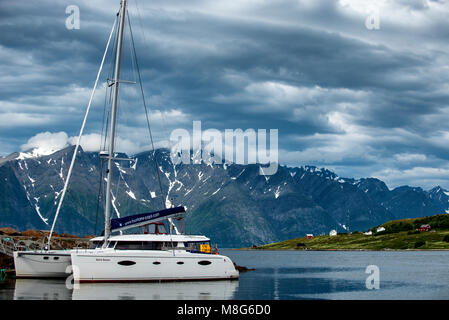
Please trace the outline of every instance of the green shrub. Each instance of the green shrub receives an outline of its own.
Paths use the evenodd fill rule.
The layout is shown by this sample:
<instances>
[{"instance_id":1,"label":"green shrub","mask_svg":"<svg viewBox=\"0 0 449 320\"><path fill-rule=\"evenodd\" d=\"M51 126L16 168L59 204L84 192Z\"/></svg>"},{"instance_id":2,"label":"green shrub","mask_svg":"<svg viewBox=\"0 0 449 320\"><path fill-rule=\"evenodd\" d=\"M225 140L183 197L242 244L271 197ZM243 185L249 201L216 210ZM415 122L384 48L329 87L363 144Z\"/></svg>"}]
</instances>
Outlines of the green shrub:
<instances>
[{"instance_id":1,"label":"green shrub","mask_svg":"<svg viewBox=\"0 0 449 320\"><path fill-rule=\"evenodd\" d=\"M407 234L407 235L411 235L418 234L421 232L417 230L410 230L412 231L408 231Z\"/></svg>"},{"instance_id":2,"label":"green shrub","mask_svg":"<svg viewBox=\"0 0 449 320\"><path fill-rule=\"evenodd\" d=\"M401 221L400 222L396 222L385 226L387 232L390 233L396 233L404 231L407 231L415 229L413 224L409 222Z\"/></svg>"},{"instance_id":3,"label":"green shrub","mask_svg":"<svg viewBox=\"0 0 449 320\"><path fill-rule=\"evenodd\" d=\"M444 242L449 242L449 235L445 235L443 239Z\"/></svg>"},{"instance_id":4,"label":"green shrub","mask_svg":"<svg viewBox=\"0 0 449 320\"><path fill-rule=\"evenodd\" d=\"M417 241L416 243L415 241L414 248L418 248L423 246L425 245L425 241Z\"/></svg>"}]
</instances>

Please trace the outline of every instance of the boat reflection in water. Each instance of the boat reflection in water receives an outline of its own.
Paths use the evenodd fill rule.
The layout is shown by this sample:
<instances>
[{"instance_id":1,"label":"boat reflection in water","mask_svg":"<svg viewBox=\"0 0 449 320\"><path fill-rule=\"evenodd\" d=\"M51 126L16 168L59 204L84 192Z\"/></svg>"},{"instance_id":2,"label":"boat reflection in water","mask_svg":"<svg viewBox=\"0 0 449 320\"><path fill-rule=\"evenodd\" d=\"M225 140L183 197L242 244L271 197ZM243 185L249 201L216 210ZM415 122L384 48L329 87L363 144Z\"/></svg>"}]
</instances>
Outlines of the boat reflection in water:
<instances>
[{"instance_id":1,"label":"boat reflection in water","mask_svg":"<svg viewBox=\"0 0 449 320\"><path fill-rule=\"evenodd\" d=\"M136 300L224 300L232 299L238 286L238 281L230 281L223 280L219 281L205 281L183 282L141 283L110 283L80 284L78 289L74 289L72 299L75 300L90 300L97 299L104 300L108 299L119 300L129 299Z\"/></svg>"},{"instance_id":2,"label":"boat reflection in water","mask_svg":"<svg viewBox=\"0 0 449 320\"><path fill-rule=\"evenodd\" d=\"M15 284L14 296L14 300L68 300L72 299L72 290L67 288L66 283L64 279L16 279Z\"/></svg>"},{"instance_id":3,"label":"boat reflection in water","mask_svg":"<svg viewBox=\"0 0 449 320\"><path fill-rule=\"evenodd\" d=\"M14 300L120 300L128 299L133 300L228 300L233 298L238 286L239 282L230 280L212 281L203 281L148 283L94 283L96 284L83 283L79 284L77 289L68 289L65 280L57 279L17 279L15 285Z\"/></svg>"}]
</instances>

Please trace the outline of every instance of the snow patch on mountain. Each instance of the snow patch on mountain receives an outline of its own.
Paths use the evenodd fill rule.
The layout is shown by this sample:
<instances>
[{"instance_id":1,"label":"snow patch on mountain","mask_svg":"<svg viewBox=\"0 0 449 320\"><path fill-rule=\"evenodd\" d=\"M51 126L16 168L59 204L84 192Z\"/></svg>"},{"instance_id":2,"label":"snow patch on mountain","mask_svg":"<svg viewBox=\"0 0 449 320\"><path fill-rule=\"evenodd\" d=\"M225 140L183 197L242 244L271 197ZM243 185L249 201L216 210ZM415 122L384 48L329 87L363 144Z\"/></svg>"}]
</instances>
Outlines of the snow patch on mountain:
<instances>
[{"instance_id":1,"label":"snow patch on mountain","mask_svg":"<svg viewBox=\"0 0 449 320\"><path fill-rule=\"evenodd\" d=\"M133 165L129 167L132 168L134 170L136 170L137 162L138 162L138 158L137 157L134 161Z\"/></svg>"},{"instance_id":2,"label":"snow patch on mountain","mask_svg":"<svg viewBox=\"0 0 449 320\"><path fill-rule=\"evenodd\" d=\"M274 193L276 199L279 197L280 193L280 187L279 185Z\"/></svg>"},{"instance_id":3,"label":"snow patch on mountain","mask_svg":"<svg viewBox=\"0 0 449 320\"><path fill-rule=\"evenodd\" d=\"M115 212L116 212L117 217L120 218L120 213L116 205L116 198L112 192L111 190L112 201L111 202Z\"/></svg>"},{"instance_id":4,"label":"snow patch on mountain","mask_svg":"<svg viewBox=\"0 0 449 320\"><path fill-rule=\"evenodd\" d=\"M269 176L265 175L263 167L259 166L259 173L261 173L264 177L267 183L269 182L271 176L267 175Z\"/></svg>"},{"instance_id":5,"label":"snow patch on mountain","mask_svg":"<svg viewBox=\"0 0 449 320\"><path fill-rule=\"evenodd\" d=\"M40 211L40 207L38 206L38 202L40 197L34 197L35 203L35 209L37 213L44 223L48 225L48 218L44 218L41 213Z\"/></svg>"},{"instance_id":6,"label":"snow patch on mountain","mask_svg":"<svg viewBox=\"0 0 449 320\"><path fill-rule=\"evenodd\" d=\"M233 180L235 180L241 176L246 169L243 169L237 176L233 177L230 178Z\"/></svg>"},{"instance_id":7,"label":"snow patch on mountain","mask_svg":"<svg viewBox=\"0 0 449 320\"><path fill-rule=\"evenodd\" d=\"M134 193L130 190L126 191L126 194L128 194L128 196L135 200L136 200L136 197Z\"/></svg>"},{"instance_id":8,"label":"snow patch on mountain","mask_svg":"<svg viewBox=\"0 0 449 320\"><path fill-rule=\"evenodd\" d=\"M117 168L120 172L122 174L126 174L126 171L121 167L119 163L115 162L114 162Z\"/></svg>"},{"instance_id":9,"label":"snow patch on mountain","mask_svg":"<svg viewBox=\"0 0 449 320\"><path fill-rule=\"evenodd\" d=\"M64 182L63 169L61 166L60 170L59 174L58 174L62 181Z\"/></svg>"}]
</instances>

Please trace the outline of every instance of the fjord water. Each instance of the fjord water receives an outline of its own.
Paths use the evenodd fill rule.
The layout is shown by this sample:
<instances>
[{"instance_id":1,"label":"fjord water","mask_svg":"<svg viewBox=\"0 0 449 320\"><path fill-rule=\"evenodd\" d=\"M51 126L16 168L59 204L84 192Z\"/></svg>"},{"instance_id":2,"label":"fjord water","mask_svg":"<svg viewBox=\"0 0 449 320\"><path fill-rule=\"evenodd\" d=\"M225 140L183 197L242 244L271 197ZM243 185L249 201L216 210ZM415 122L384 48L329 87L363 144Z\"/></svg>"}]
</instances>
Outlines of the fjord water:
<instances>
[{"instance_id":1,"label":"fjord water","mask_svg":"<svg viewBox=\"0 0 449 320\"><path fill-rule=\"evenodd\" d=\"M380 252L356 251L272 251L221 250L220 253L227 255L239 265L257 269L241 273L239 281L223 281L119 284L81 284L78 289L67 289L65 280L30 280L22 279L0 282L0 299L135 299L174 299L178 300L187 299L199 300L234 299L290 300L295 299L367 299L371 300L384 299L449 299L449 251L384 251ZM366 282L371 273L366 273L367 266L377 266L379 273L379 289L367 289Z\"/></svg>"}]
</instances>

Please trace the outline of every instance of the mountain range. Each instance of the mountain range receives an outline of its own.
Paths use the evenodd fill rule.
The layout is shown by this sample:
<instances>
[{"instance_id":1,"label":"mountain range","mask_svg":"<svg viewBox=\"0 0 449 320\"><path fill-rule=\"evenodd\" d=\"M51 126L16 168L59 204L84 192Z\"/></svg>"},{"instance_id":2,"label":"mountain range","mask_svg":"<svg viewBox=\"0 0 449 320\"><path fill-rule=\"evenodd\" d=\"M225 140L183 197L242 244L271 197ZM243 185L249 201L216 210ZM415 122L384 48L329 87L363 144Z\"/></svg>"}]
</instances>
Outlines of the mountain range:
<instances>
[{"instance_id":1,"label":"mountain range","mask_svg":"<svg viewBox=\"0 0 449 320\"><path fill-rule=\"evenodd\" d=\"M159 210L168 202L187 207L187 212L183 223L184 231L191 234L204 234L221 247L235 247L257 245L299 237L309 233L322 234L334 229L339 232L362 231L390 220L419 217L449 212L449 192L438 186L428 191L418 187L402 186L390 190L383 181L373 178L354 179L341 177L327 169L310 166L293 167L279 166L277 173L271 176L259 175L259 164L213 164L203 160L193 164L172 164L168 148L136 154L133 161L117 161L113 170L113 181L112 194L114 217ZM0 159L0 226L22 230L29 229L48 230L51 226L74 150L74 145L48 154L38 154L34 152L19 152ZM56 226L55 231L83 236L101 233L104 224L103 201L98 201L105 183L101 183L102 161L97 153L84 151L80 148L67 192ZM163 191L158 185L160 179Z\"/></svg>"}]
</instances>

